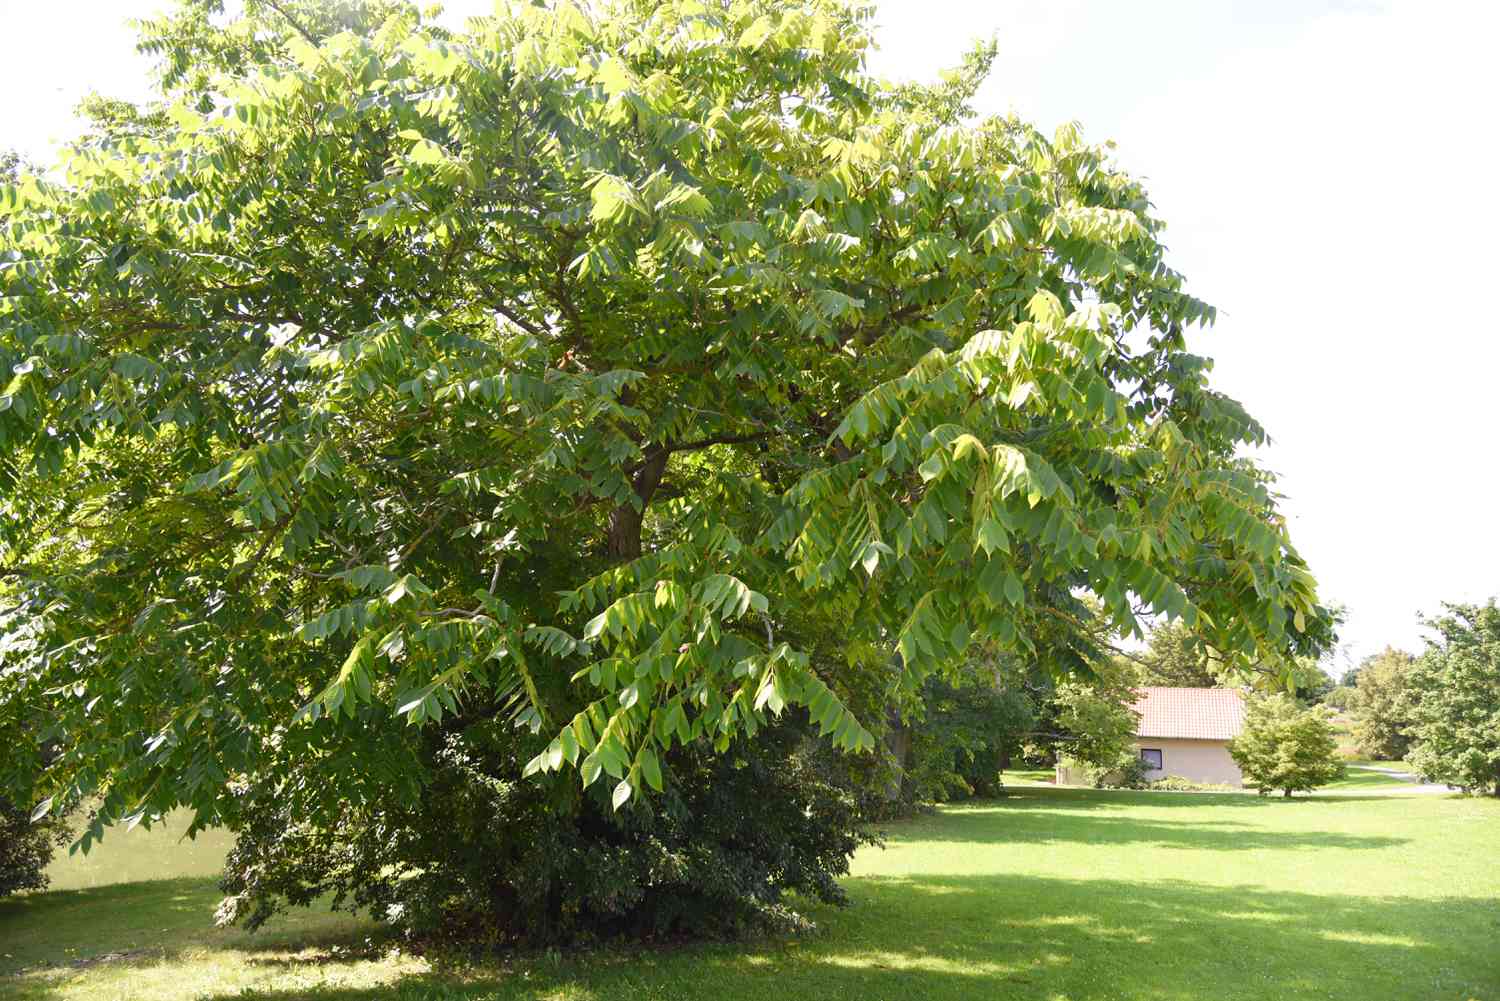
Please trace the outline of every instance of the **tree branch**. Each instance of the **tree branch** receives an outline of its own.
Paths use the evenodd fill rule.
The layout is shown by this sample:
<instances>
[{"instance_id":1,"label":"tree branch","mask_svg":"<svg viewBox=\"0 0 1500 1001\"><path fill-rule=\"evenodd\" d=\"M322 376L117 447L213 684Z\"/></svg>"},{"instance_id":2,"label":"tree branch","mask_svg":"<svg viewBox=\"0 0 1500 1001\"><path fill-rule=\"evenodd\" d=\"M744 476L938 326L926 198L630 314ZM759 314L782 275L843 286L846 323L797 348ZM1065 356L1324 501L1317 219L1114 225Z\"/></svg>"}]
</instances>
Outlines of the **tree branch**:
<instances>
[{"instance_id":1,"label":"tree branch","mask_svg":"<svg viewBox=\"0 0 1500 1001\"><path fill-rule=\"evenodd\" d=\"M660 451L670 455L678 452L700 450L722 444L738 444L767 439L772 436L772 432L766 431L741 435L722 435L694 441L660 446ZM648 458L623 470L625 475L631 476L643 469L653 458Z\"/></svg>"},{"instance_id":2,"label":"tree branch","mask_svg":"<svg viewBox=\"0 0 1500 1001\"><path fill-rule=\"evenodd\" d=\"M491 302L490 307L519 327L537 337L547 337L547 331L522 317L505 305Z\"/></svg>"},{"instance_id":3,"label":"tree branch","mask_svg":"<svg viewBox=\"0 0 1500 1001\"><path fill-rule=\"evenodd\" d=\"M318 39L314 36L298 21L296 17L286 10L278 0L261 0L265 4L277 13L307 41L316 47L319 43Z\"/></svg>"}]
</instances>

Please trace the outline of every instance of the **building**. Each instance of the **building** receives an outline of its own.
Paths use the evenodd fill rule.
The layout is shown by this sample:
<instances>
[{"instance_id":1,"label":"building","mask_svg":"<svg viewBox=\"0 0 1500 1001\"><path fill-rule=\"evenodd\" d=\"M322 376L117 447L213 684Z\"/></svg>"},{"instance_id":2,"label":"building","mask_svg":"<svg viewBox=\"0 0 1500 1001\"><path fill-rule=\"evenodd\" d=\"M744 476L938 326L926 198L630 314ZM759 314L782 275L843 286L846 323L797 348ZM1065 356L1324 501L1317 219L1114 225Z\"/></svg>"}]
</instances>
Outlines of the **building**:
<instances>
[{"instance_id":1,"label":"building","mask_svg":"<svg viewBox=\"0 0 1500 1001\"><path fill-rule=\"evenodd\" d=\"M1243 695L1236 689L1220 688L1145 687L1137 689L1137 699L1132 707L1139 718L1136 741L1137 752L1147 763L1146 779L1155 780L1172 774L1196 782L1242 787L1244 781L1240 770L1227 751L1227 742L1241 733L1246 715ZM1083 781L1059 763L1056 779L1061 785Z\"/></svg>"},{"instance_id":2,"label":"building","mask_svg":"<svg viewBox=\"0 0 1500 1001\"><path fill-rule=\"evenodd\" d=\"M1148 764L1148 781L1174 774L1195 782L1223 784L1238 788L1243 784L1242 773L1227 751L1227 742L1242 732L1245 716L1245 702L1240 690L1226 688L1208 688L1145 687L1140 689L1133 709L1140 716L1136 744L1140 755Z\"/></svg>"}]
</instances>

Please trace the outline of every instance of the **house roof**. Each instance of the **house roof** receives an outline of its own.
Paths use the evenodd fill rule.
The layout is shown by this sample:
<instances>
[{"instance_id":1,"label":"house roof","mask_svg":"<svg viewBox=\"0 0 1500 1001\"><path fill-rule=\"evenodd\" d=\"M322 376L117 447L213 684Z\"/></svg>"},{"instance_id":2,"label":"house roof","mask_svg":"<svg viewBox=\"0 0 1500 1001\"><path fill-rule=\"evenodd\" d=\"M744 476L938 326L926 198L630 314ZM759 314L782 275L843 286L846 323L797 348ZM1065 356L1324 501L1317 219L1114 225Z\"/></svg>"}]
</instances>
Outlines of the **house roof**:
<instances>
[{"instance_id":1,"label":"house roof","mask_svg":"<svg viewBox=\"0 0 1500 1001\"><path fill-rule=\"evenodd\" d=\"M1138 697L1132 708L1140 716L1137 733L1140 737L1216 740L1227 740L1239 735L1244 723L1245 709L1243 697L1238 690L1225 688L1142 687L1136 690Z\"/></svg>"}]
</instances>

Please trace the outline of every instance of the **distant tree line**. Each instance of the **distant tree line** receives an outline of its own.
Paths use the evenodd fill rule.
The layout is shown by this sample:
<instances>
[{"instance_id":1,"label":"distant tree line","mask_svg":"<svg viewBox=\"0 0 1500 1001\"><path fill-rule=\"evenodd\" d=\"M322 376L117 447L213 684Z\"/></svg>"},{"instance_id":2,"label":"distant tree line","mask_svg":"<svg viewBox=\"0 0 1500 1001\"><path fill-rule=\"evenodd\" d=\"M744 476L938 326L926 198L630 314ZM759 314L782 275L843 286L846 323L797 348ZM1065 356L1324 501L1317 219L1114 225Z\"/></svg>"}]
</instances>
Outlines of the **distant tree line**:
<instances>
[{"instance_id":1,"label":"distant tree line","mask_svg":"<svg viewBox=\"0 0 1500 1001\"><path fill-rule=\"evenodd\" d=\"M1354 718L1354 732L1360 752L1384 760L1403 759L1425 779L1475 793L1500 794L1500 612L1494 599L1485 604L1446 604L1443 614L1424 621L1433 634L1420 656L1389 648L1362 661L1352 679L1346 677L1348 710Z\"/></svg>"}]
</instances>

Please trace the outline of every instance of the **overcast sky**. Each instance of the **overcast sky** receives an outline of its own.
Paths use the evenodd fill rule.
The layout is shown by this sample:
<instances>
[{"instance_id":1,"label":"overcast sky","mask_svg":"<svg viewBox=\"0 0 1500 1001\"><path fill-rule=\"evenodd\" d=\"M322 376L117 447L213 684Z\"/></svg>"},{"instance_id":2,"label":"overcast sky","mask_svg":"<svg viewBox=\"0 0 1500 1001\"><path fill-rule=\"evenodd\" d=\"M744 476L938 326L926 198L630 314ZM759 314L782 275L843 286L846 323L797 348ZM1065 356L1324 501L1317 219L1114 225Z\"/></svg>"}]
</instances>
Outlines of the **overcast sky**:
<instances>
[{"instance_id":1,"label":"overcast sky","mask_svg":"<svg viewBox=\"0 0 1500 1001\"><path fill-rule=\"evenodd\" d=\"M1500 324L1493 297L1500 279L1500 202L1494 190L1500 3L1433 0L1140 0L881 0L876 71L891 77L932 77L978 37L998 36L1001 60L980 98L983 111L1016 110L1047 127L1077 119L1091 139L1115 139L1122 164L1146 176L1155 202L1169 223L1168 243L1193 292L1221 307L1220 324L1196 337L1194 349L1216 359L1215 381L1265 423L1275 441L1260 457L1279 474L1296 541L1317 575L1325 598L1347 605L1346 656L1357 658L1389 644L1419 649L1418 612L1436 612L1442 600L1480 600L1500 591ZM0 0L0 143L50 163L55 142L76 130L70 110L89 89L139 99L147 72L123 20L161 8L161 0ZM488 11L488 0L448 0L453 13Z\"/></svg>"}]
</instances>

